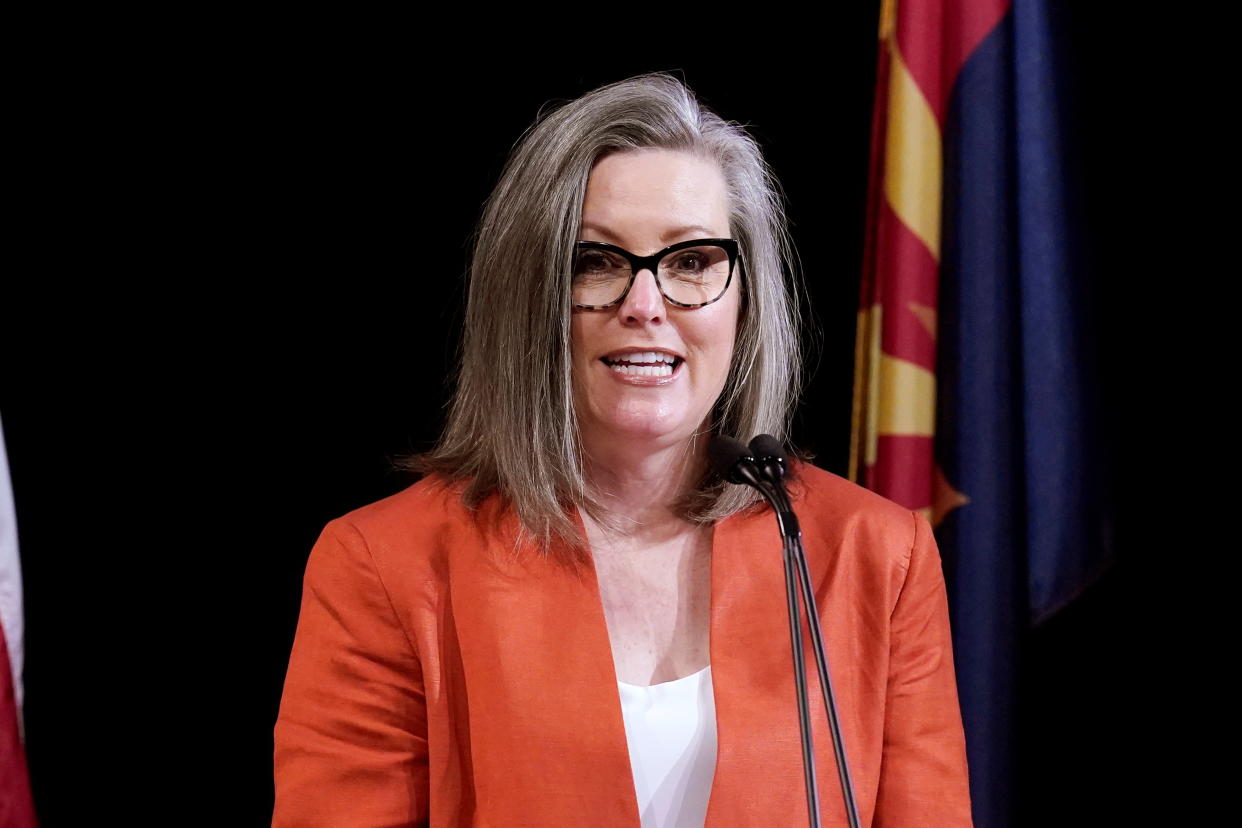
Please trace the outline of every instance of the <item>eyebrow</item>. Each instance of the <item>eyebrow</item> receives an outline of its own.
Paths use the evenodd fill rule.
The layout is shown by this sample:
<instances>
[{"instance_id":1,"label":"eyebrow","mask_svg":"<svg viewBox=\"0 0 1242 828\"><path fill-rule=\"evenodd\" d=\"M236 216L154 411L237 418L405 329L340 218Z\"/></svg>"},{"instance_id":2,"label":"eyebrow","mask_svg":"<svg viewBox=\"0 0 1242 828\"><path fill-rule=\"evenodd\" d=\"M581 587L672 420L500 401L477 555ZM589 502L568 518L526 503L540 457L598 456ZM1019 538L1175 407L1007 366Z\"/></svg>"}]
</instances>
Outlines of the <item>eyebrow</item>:
<instances>
[{"instance_id":1,"label":"eyebrow","mask_svg":"<svg viewBox=\"0 0 1242 828\"><path fill-rule=\"evenodd\" d=\"M660 238L663 242L668 243L670 239L694 233L701 233L705 237L716 238L717 236L714 232L700 225L690 225L672 229L662 234ZM583 230L591 230L601 233L614 239L619 239L619 237L603 226L588 222L583 222L581 226Z\"/></svg>"}]
</instances>

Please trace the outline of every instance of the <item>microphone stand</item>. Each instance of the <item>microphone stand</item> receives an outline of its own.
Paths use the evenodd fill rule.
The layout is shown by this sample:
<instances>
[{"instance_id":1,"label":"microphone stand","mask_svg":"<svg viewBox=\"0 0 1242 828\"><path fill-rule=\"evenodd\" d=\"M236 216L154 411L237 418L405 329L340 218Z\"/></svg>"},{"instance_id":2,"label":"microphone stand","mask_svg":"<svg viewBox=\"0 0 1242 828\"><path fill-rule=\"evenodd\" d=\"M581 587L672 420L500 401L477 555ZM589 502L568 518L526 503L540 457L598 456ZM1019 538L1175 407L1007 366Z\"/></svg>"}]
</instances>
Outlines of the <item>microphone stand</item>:
<instances>
[{"instance_id":1,"label":"microphone stand","mask_svg":"<svg viewBox=\"0 0 1242 828\"><path fill-rule=\"evenodd\" d=\"M848 768L815 600L798 522L782 480L784 474L783 457L771 451L758 463L748 449L736 459L729 478L735 476L760 492L773 508L782 537L795 678L802 735L802 747L810 826L816 828L820 825L819 800L814 768L814 759L799 612L797 578L801 588L802 601L811 635L848 821L851 828L859 828L860 822L853 787Z\"/></svg>"}]
</instances>

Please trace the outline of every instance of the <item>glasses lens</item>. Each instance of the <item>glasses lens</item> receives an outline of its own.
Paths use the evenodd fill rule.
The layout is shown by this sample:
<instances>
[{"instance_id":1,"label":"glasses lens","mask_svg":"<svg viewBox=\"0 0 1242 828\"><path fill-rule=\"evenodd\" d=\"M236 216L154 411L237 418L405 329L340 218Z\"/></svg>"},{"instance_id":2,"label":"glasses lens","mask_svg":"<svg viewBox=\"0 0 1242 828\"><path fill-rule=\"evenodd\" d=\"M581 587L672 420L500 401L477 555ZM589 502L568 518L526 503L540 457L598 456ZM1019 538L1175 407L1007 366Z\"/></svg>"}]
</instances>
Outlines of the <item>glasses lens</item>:
<instances>
[{"instance_id":1,"label":"glasses lens","mask_svg":"<svg viewBox=\"0 0 1242 828\"><path fill-rule=\"evenodd\" d=\"M706 244L676 250L665 256L659 263L659 282L667 299L685 305L700 305L712 302L721 296L729 283L730 263L728 251L721 246ZM631 276L630 265L624 257L606 250L583 248L576 251L573 275L573 300L576 305L597 306L611 305L620 298Z\"/></svg>"},{"instance_id":2,"label":"glasses lens","mask_svg":"<svg viewBox=\"0 0 1242 828\"><path fill-rule=\"evenodd\" d=\"M664 257L659 263L659 279L665 295L674 302L689 305L698 305L714 301L725 291L730 275L730 260L725 248L714 245L700 245L677 250Z\"/></svg>"},{"instance_id":3,"label":"glasses lens","mask_svg":"<svg viewBox=\"0 0 1242 828\"><path fill-rule=\"evenodd\" d=\"M593 249L579 249L576 254L573 275L573 300L576 305L601 306L610 304L619 298L630 278L630 266L626 259L612 252Z\"/></svg>"}]
</instances>

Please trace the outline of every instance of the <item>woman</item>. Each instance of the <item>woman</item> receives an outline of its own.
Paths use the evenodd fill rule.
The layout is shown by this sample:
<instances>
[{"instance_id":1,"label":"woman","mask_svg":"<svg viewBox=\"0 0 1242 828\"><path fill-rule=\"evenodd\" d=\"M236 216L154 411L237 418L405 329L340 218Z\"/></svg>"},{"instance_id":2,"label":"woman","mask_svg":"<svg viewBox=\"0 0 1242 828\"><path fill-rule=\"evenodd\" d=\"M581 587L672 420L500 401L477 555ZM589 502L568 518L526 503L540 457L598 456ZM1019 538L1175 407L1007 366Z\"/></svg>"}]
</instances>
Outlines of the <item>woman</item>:
<instances>
[{"instance_id":1,"label":"woman","mask_svg":"<svg viewBox=\"0 0 1242 828\"><path fill-rule=\"evenodd\" d=\"M516 148L484 212L474 249L460 375L446 431L436 449L416 463L428 476L406 490L329 522L309 558L299 624L275 732L276 825L804 825L807 814L780 542L772 516L751 492L710 475L704 452L710 435L786 434L799 368L796 297L784 275L792 258L776 185L753 139L701 106L676 78L654 73L603 87L544 116ZM964 742L956 695L943 577L930 527L921 516L804 462L797 465L794 489L863 825L970 825ZM825 824L844 824L844 809L812 654L807 650L816 768Z\"/></svg>"}]
</instances>

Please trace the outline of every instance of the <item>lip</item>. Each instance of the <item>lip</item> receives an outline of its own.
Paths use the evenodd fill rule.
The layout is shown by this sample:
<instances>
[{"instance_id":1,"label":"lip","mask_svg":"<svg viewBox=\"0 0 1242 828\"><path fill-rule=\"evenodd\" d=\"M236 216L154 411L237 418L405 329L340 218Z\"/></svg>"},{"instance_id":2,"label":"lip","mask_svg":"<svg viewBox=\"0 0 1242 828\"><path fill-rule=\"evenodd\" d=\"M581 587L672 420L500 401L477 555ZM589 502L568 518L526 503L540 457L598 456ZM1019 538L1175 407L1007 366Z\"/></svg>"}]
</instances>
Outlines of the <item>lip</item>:
<instances>
[{"instance_id":1,"label":"lip","mask_svg":"<svg viewBox=\"0 0 1242 828\"><path fill-rule=\"evenodd\" d=\"M682 355L670 349L655 347L630 347L611 351L595 361L600 369L605 372L616 381L633 386L662 386L670 384L678 380L683 371L686 360ZM615 371L603 360L612 359L627 354L646 352L667 354L675 358L673 370L669 376L646 376L626 374Z\"/></svg>"}]
</instances>

